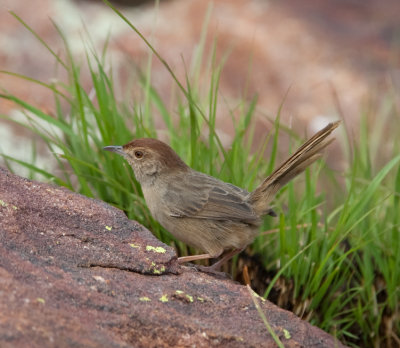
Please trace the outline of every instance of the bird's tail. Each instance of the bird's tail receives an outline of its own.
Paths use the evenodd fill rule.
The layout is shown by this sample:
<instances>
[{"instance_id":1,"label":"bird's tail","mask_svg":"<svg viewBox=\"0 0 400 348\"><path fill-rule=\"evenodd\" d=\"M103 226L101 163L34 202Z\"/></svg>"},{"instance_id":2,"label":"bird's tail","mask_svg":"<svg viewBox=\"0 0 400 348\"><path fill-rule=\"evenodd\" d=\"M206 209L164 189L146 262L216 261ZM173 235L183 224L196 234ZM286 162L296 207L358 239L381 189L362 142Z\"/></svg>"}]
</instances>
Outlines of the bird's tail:
<instances>
[{"instance_id":1,"label":"bird's tail","mask_svg":"<svg viewBox=\"0 0 400 348\"><path fill-rule=\"evenodd\" d=\"M276 194L282 187L296 176L302 172L315 161L322 156L322 150L332 142L335 138L328 138L332 131L338 127L340 121L328 124L327 126L318 132L306 142L289 158L261 183L249 196L248 201L256 212L260 215L268 214L270 210L270 202Z\"/></svg>"}]
</instances>

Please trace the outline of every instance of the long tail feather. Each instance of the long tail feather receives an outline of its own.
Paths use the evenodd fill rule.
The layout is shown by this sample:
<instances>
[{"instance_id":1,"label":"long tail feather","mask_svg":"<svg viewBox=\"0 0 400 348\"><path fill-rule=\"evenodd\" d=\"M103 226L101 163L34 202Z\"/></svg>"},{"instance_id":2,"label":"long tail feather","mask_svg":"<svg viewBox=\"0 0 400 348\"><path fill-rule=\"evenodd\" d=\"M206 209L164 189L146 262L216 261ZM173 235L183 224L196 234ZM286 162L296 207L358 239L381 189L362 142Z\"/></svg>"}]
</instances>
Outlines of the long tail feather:
<instances>
[{"instance_id":1,"label":"long tail feather","mask_svg":"<svg viewBox=\"0 0 400 348\"><path fill-rule=\"evenodd\" d=\"M337 122L328 124L327 126L318 132L301 146L295 153L282 164L257 187L249 196L248 200L252 205L255 211L261 215L268 213L270 208L269 205L274 196L282 187L296 176L302 172L315 161L322 156L322 150L332 142L335 138L328 138L332 131L336 129L340 123L338 120Z\"/></svg>"}]
</instances>

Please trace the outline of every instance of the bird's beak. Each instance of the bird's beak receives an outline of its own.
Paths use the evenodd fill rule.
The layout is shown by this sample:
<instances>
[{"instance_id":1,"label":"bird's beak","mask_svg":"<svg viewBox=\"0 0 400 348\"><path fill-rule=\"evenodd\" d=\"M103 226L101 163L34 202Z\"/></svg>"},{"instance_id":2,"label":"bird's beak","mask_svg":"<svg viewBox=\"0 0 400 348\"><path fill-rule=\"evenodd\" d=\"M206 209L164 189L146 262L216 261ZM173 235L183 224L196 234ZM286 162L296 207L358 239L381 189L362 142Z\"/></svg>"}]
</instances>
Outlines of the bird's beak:
<instances>
[{"instance_id":1,"label":"bird's beak","mask_svg":"<svg viewBox=\"0 0 400 348\"><path fill-rule=\"evenodd\" d=\"M118 154L124 156L126 155L124 151L122 146L107 146L103 148L103 150L117 153Z\"/></svg>"}]
</instances>

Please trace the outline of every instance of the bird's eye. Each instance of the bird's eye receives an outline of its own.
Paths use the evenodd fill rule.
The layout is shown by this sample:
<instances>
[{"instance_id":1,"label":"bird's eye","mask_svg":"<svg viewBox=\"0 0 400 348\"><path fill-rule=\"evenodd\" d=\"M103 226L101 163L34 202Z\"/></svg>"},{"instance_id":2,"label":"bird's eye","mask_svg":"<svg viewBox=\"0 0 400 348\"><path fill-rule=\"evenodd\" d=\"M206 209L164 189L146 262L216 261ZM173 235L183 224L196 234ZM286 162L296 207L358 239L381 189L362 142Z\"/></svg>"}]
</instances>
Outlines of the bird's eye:
<instances>
[{"instance_id":1,"label":"bird's eye","mask_svg":"<svg viewBox=\"0 0 400 348\"><path fill-rule=\"evenodd\" d=\"M135 157L139 159L141 159L143 156L143 152L138 150L134 152Z\"/></svg>"}]
</instances>

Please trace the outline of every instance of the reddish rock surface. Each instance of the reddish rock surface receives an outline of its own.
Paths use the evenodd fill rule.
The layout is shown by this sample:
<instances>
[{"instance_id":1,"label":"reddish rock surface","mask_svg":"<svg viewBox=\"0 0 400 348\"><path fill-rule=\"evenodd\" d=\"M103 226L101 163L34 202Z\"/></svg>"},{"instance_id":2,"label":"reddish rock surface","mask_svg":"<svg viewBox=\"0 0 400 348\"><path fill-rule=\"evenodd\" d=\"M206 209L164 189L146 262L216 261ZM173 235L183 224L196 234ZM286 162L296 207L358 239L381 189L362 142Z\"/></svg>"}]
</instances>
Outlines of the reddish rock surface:
<instances>
[{"instance_id":1,"label":"reddish rock surface","mask_svg":"<svg viewBox=\"0 0 400 348\"><path fill-rule=\"evenodd\" d=\"M134 221L128 220L122 212L102 202L79 195L64 189L23 179L0 168L0 347L234 347L275 347L276 345L261 321L247 288L235 282L198 272L188 267L179 267L173 250L156 239L150 232ZM287 347L342 347L328 334L268 302L259 300L262 309L273 329Z\"/></svg>"}]
</instances>

